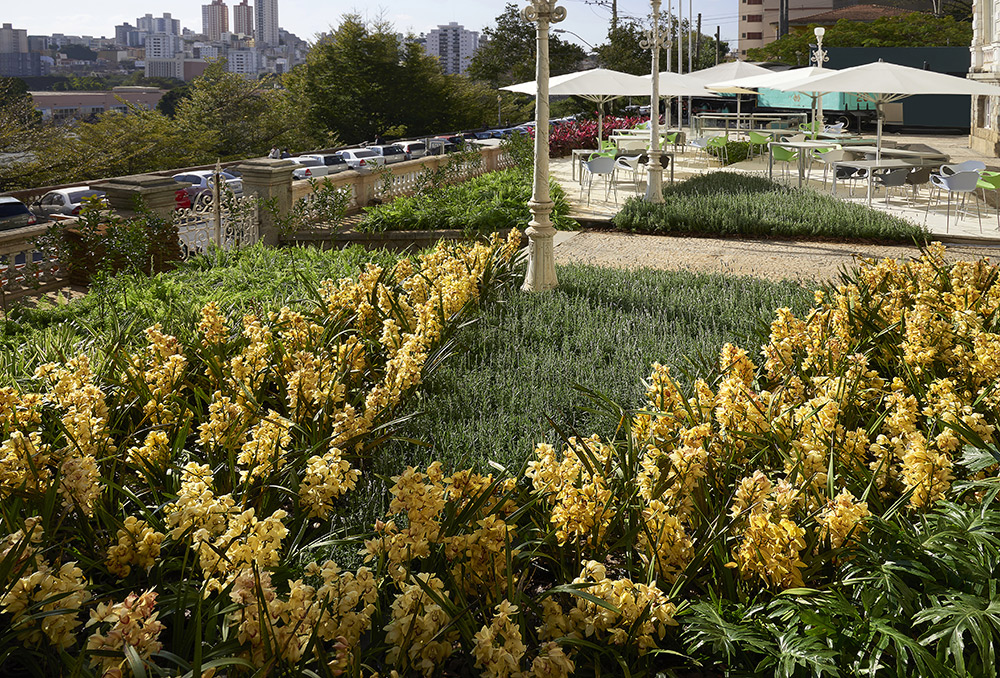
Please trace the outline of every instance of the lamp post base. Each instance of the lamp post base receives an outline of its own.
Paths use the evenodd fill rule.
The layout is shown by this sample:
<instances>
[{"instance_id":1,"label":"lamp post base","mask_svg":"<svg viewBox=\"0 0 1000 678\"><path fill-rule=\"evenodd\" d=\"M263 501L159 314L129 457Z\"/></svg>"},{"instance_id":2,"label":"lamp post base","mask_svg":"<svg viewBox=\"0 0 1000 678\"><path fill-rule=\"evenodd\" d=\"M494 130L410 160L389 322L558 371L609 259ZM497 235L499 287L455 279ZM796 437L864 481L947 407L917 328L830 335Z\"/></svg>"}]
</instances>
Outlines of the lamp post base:
<instances>
[{"instance_id":1,"label":"lamp post base","mask_svg":"<svg viewBox=\"0 0 1000 678\"><path fill-rule=\"evenodd\" d=\"M533 218L525 232L529 239L528 250L528 266L521 290L526 292L551 290L558 286L554 261L554 236L556 231L552 226L549 219L554 204L529 202L529 206L533 214Z\"/></svg>"},{"instance_id":2,"label":"lamp post base","mask_svg":"<svg viewBox=\"0 0 1000 678\"><path fill-rule=\"evenodd\" d=\"M649 159L647 181L647 189L644 198L645 202L656 203L663 203L662 182L663 171L658 153L650 152Z\"/></svg>"}]
</instances>

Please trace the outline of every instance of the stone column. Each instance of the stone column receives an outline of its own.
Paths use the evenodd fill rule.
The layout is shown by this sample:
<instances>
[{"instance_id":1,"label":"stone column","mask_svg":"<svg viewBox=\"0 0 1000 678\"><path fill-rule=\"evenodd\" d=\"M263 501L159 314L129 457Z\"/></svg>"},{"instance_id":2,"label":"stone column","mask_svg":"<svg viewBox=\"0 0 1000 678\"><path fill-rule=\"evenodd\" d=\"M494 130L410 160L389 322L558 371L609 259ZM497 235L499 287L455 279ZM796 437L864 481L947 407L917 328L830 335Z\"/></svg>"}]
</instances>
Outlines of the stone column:
<instances>
[{"instance_id":1,"label":"stone column","mask_svg":"<svg viewBox=\"0 0 1000 678\"><path fill-rule=\"evenodd\" d=\"M554 245L553 238L556 232L551 223L550 215L554 206L549 190L549 63L548 36L550 24L562 21L566 16L565 8L556 6L557 0L530 0L531 4L523 10L522 15L527 21L536 23L537 54L536 59L536 111L534 149L533 192L528 204L532 217L526 232L529 238L527 271L521 291L543 291L552 289L558 286L554 263Z\"/></svg>"},{"instance_id":2,"label":"stone column","mask_svg":"<svg viewBox=\"0 0 1000 678\"><path fill-rule=\"evenodd\" d=\"M177 191L191 185L187 183L180 183L169 177L147 174L140 174L115 178L103 183L95 184L93 186L105 191L109 205L115 212L124 217L136 216L140 202L148 209L159 216L170 219L176 205L175 198Z\"/></svg>"},{"instance_id":3,"label":"stone column","mask_svg":"<svg viewBox=\"0 0 1000 678\"><path fill-rule=\"evenodd\" d=\"M268 246L277 246L280 233L275 217L283 217L288 215L292 207L292 173L296 165L287 159L282 160L262 158L246 161L235 168L242 174L243 191L245 196L256 195L261 201L259 212L261 242Z\"/></svg>"}]
</instances>

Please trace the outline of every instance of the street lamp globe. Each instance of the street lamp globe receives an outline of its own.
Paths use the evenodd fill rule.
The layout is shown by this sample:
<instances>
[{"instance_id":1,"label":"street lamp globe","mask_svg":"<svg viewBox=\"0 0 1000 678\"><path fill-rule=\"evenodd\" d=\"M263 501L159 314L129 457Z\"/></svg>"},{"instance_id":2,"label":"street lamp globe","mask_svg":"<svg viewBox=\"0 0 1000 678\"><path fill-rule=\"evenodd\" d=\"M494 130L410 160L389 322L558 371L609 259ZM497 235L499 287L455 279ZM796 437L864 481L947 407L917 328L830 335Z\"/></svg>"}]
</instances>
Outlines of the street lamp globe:
<instances>
[{"instance_id":1,"label":"street lamp globe","mask_svg":"<svg viewBox=\"0 0 1000 678\"><path fill-rule=\"evenodd\" d=\"M814 34L817 38L818 39L822 39L822 38L825 34L825 28L821 26L817 26L814 30Z\"/></svg>"}]
</instances>

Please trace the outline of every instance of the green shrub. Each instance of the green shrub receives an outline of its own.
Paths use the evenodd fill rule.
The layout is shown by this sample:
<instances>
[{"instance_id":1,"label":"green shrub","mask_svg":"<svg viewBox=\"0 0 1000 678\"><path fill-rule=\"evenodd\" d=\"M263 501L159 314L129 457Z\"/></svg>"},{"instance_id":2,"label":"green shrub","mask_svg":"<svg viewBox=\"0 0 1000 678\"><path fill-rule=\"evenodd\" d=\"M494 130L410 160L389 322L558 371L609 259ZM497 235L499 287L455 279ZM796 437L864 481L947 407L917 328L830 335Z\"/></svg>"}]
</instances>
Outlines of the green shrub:
<instances>
[{"instance_id":1,"label":"green shrub","mask_svg":"<svg viewBox=\"0 0 1000 678\"><path fill-rule=\"evenodd\" d=\"M747 159L750 146L749 142L743 141L728 141L726 145L725 165L731 165ZM706 149L707 153L716 157L720 157L720 150L713 147Z\"/></svg>"},{"instance_id":2,"label":"green shrub","mask_svg":"<svg viewBox=\"0 0 1000 678\"><path fill-rule=\"evenodd\" d=\"M399 230L420 230L459 229L471 232L486 233L512 227L524 229L532 218L527 205L532 193L532 175L520 169L508 169L481 175L460 183L446 185L413 195L399 197L388 203L368 208L357 230L368 232L381 232ZM564 190L556 181L550 181L550 193L555 205L551 217L554 228L567 230L576 226L566 215L569 207Z\"/></svg>"},{"instance_id":3,"label":"green shrub","mask_svg":"<svg viewBox=\"0 0 1000 678\"><path fill-rule=\"evenodd\" d=\"M928 234L924 227L862 205L848 203L810 189L790 188L761 176L716 171L664 188L664 204L653 204L638 198L630 198L613 220L615 227L626 231L648 233L702 233L731 235L806 236L910 242L927 242Z\"/></svg>"}]
</instances>

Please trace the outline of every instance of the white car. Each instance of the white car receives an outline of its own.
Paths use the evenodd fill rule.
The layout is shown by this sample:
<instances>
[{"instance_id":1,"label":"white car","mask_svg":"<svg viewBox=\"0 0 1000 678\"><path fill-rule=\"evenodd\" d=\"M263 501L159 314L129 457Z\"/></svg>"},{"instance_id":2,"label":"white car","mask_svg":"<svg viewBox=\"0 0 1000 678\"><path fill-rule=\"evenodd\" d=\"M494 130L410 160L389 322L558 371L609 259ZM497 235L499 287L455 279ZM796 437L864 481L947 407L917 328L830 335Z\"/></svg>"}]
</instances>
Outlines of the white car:
<instances>
[{"instance_id":1,"label":"white car","mask_svg":"<svg viewBox=\"0 0 1000 678\"><path fill-rule=\"evenodd\" d=\"M427 154L427 147L423 142L419 141L408 141L396 144L401 147L406 155L407 160L415 159L423 157Z\"/></svg>"},{"instance_id":2,"label":"white car","mask_svg":"<svg viewBox=\"0 0 1000 678\"><path fill-rule=\"evenodd\" d=\"M371 150L365 149L348 149L339 151L339 155L344 159L350 169L360 172L371 172L373 168L385 165L385 158Z\"/></svg>"},{"instance_id":3,"label":"white car","mask_svg":"<svg viewBox=\"0 0 1000 678\"><path fill-rule=\"evenodd\" d=\"M310 178L317 178L325 176L329 174L329 170L323 159L310 155L291 157L287 159L299 165L293 171L293 179L298 180L302 180Z\"/></svg>"},{"instance_id":4,"label":"white car","mask_svg":"<svg viewBox=\"0 0 1000 678\"><path fill-rule=\"evenodd\" d=\"M31 205L32 212L45 221L54 215L71 216L79 215L82 205L82 201L87 198L104 198L105 192L97 189L93 189L88 186L82 186L73 188L50 190L36 202Z\"/></svg>"}]
</instances>

